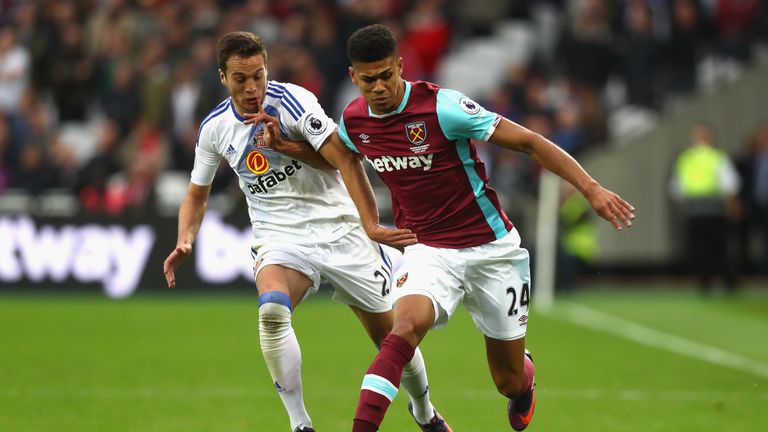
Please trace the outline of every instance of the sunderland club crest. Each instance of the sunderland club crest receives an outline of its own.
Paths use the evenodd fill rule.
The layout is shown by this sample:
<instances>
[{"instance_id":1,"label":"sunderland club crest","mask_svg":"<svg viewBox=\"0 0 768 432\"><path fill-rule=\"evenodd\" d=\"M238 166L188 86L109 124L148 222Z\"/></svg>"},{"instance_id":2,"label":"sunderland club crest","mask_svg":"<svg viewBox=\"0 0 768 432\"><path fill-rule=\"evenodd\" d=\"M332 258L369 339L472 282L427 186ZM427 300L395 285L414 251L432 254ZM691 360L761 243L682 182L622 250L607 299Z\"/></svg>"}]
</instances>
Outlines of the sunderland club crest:
<instances>
[{"instance_id":1,"label":"sunderland club crest","mask_svg":"<svg viewBox=\"0 0 768 432\"><path fill-rule=\"evenodd\" d=\"M251 145L257 148L268 148L264 140L265 124L261 123L254 127L251 139Z\"/></svg>"},{"instance_id":2,"label":"sunderland club crest","mask_svg":"<svg viewBox=\"0 0 768 432\"><path fill-rule=\"evenodd\" d=\"M427 132L426 130L426 126L424 121L410 123L405 126L406 131L406 135L408 139L412 144L416 145L420 145L425 141Z\"/></svg>"}]
</instances>

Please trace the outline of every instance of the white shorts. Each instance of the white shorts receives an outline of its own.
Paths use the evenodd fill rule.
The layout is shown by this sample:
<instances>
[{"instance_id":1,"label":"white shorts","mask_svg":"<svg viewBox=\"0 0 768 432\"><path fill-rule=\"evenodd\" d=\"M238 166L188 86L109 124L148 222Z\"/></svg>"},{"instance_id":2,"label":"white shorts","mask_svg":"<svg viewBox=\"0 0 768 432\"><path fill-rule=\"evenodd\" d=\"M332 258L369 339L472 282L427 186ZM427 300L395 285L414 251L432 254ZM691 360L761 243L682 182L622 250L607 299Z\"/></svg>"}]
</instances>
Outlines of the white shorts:
<instances>
[{"instance_id":1,"label":"white shorts","mask_svg":"<svg viewBox=\"0 0 768 432\"><path fill-rule=\"evenodd\" d=\"M435 322L432 328L439 328L446 324L460 302L464 304L481 333L493 339L512 340L525 337L531 289L530 282L529 255L527 250L520 247L520 235L514 228L508 235L492 242L474 247L459 249L437 248L419 244L406 247L401 267L395 273L396 284L393 288L393 302L407 295L424 295L431 299L435 308Z\"/></svg>"},{"instance_id":2,"label":"white shorts","mask_svg":"<svg viewBox=\"0 0 768 432\"><path fill-rule=\"evenodd\" d=\"M357 227L341 238L332 242L313 245L299 245L280 242L263 244L258 250L251 249L254 260L254 278L265 265L275 264L296 270L310 279L313 284L303 298L317 292L322 279L327 280L334 288L333 299L344 304L356 307L365 311L379 313L391 310L392 306L390 293L393 260L399 262L400 251L372 242L366 235L361 227Z\"/></svg>"}]
</instances>

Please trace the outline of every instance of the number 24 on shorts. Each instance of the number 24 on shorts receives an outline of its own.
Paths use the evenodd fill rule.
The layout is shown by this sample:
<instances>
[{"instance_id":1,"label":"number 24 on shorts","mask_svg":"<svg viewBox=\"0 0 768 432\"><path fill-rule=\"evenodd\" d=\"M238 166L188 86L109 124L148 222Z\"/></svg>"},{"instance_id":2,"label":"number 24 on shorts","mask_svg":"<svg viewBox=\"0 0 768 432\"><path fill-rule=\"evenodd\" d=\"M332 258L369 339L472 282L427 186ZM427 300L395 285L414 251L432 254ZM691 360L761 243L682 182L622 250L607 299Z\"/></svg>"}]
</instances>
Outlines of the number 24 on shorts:
<instances>
[{"instance_id":1,"label":"number 24 on shorts","mask_svg":"<svg viewBox=\"0 0 768 432\"><path fill-rule=\"evenodd\" d=\"M512 296L511 305L508 312L508 316L513 316L518 314L517 301L517 291L514 287L510 287L506 289L507 294ZM520 298L520 302L519 306L528 306L530 299L530 288L528 283L524 283L522 287Z\"/></svg>"}]
</instances>

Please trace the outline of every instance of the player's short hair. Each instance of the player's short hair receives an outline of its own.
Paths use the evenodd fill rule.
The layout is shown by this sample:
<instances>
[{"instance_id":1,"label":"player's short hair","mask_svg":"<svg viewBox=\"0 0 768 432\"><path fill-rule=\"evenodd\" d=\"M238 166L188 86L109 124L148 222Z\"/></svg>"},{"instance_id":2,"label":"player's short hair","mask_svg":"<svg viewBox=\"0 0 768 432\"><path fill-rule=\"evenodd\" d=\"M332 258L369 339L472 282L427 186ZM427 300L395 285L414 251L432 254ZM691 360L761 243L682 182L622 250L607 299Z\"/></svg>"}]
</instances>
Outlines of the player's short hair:
<instances>
[{"instance_id":1,"label":"player's short hair","mask_svg":"<svg viewBox=\"0 0 768 432\"><path fill-rule=\"evenodd\" d=\"M389 28L381 24L374 24L356 30L350 37L347 42L347 52L350 63L366 63L378 61L395 55L397 51L397 43L395 38Z\"/></svg>"},{"instance_id":2,"label":"player's short hair","mask_svg":"<svg viewBox=\"0 0 768 432\"><path fill-rule=\"evenodd\" d=\"M267 62L267 51L266 46L260 37L251 32L241 31L237 31L228 33L221 38L217 45L217 60L219 69L226 74L226 62L231 56L250 57L260 54L264 56L264 61Z\"/></svg>"}]
</instances>

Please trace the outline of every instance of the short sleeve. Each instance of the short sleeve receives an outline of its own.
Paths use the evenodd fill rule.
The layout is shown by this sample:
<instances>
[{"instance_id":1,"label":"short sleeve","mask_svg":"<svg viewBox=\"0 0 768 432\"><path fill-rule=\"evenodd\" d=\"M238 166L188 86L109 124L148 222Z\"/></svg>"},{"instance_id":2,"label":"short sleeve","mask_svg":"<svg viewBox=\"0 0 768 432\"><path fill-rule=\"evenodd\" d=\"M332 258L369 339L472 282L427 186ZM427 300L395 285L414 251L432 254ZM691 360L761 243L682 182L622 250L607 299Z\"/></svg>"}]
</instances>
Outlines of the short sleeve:
<instances>
[{"instance_id":1,"label":"short sleeve","mask_svg":"<svg viewBox=\"0 0 768 432\"><path fill-rule=\"evenodd\" d=\"M360 153L359 150L353 143L349 137L347 132L342 113L342 116L339 121L338 134L340 138L347 148L356 153Z\"/></svg>"},{"instance_id":2,"label":"short sleeve","mask_svg":"<svg viewBox=\"0 0 768 432\"><path fill-rule=\"evenodd\" d=\"M317 151L336 129L336 125L333 120L329 118L313 94L302 87L286 83L282 96L283 109L288 110L289 115L281 117L281 122L285 122L285 126L289 139L301 139L306 141Z\"/></svg>"},{"instance_id":3,"label":"short sleeve","mask_svg":"<svg viewBox=\"0 0 768 432\"><path fill-rule=\"evenodd\" d=\"M438 90L436 109L439 123L446 137L451 140L466 139L471 138L486 141L490 138L501 118L498 114L488 111L479 104L458 91L447 89Z\"/></svg>"},{"instance_id":4,"label":"short sleeve","mask_svg":"<svg viewBox=\"0 0 768 432\"><path fill-rule=\"evenodd\" d=\"M207 186L212 184L214 176L218 167L221 156L215 150L216 146L215 137L213 131L214 128L209 126L201 129L196 145L194 165L191 175L191 182L200 186Z\"/></svg>"}]
</instances>

